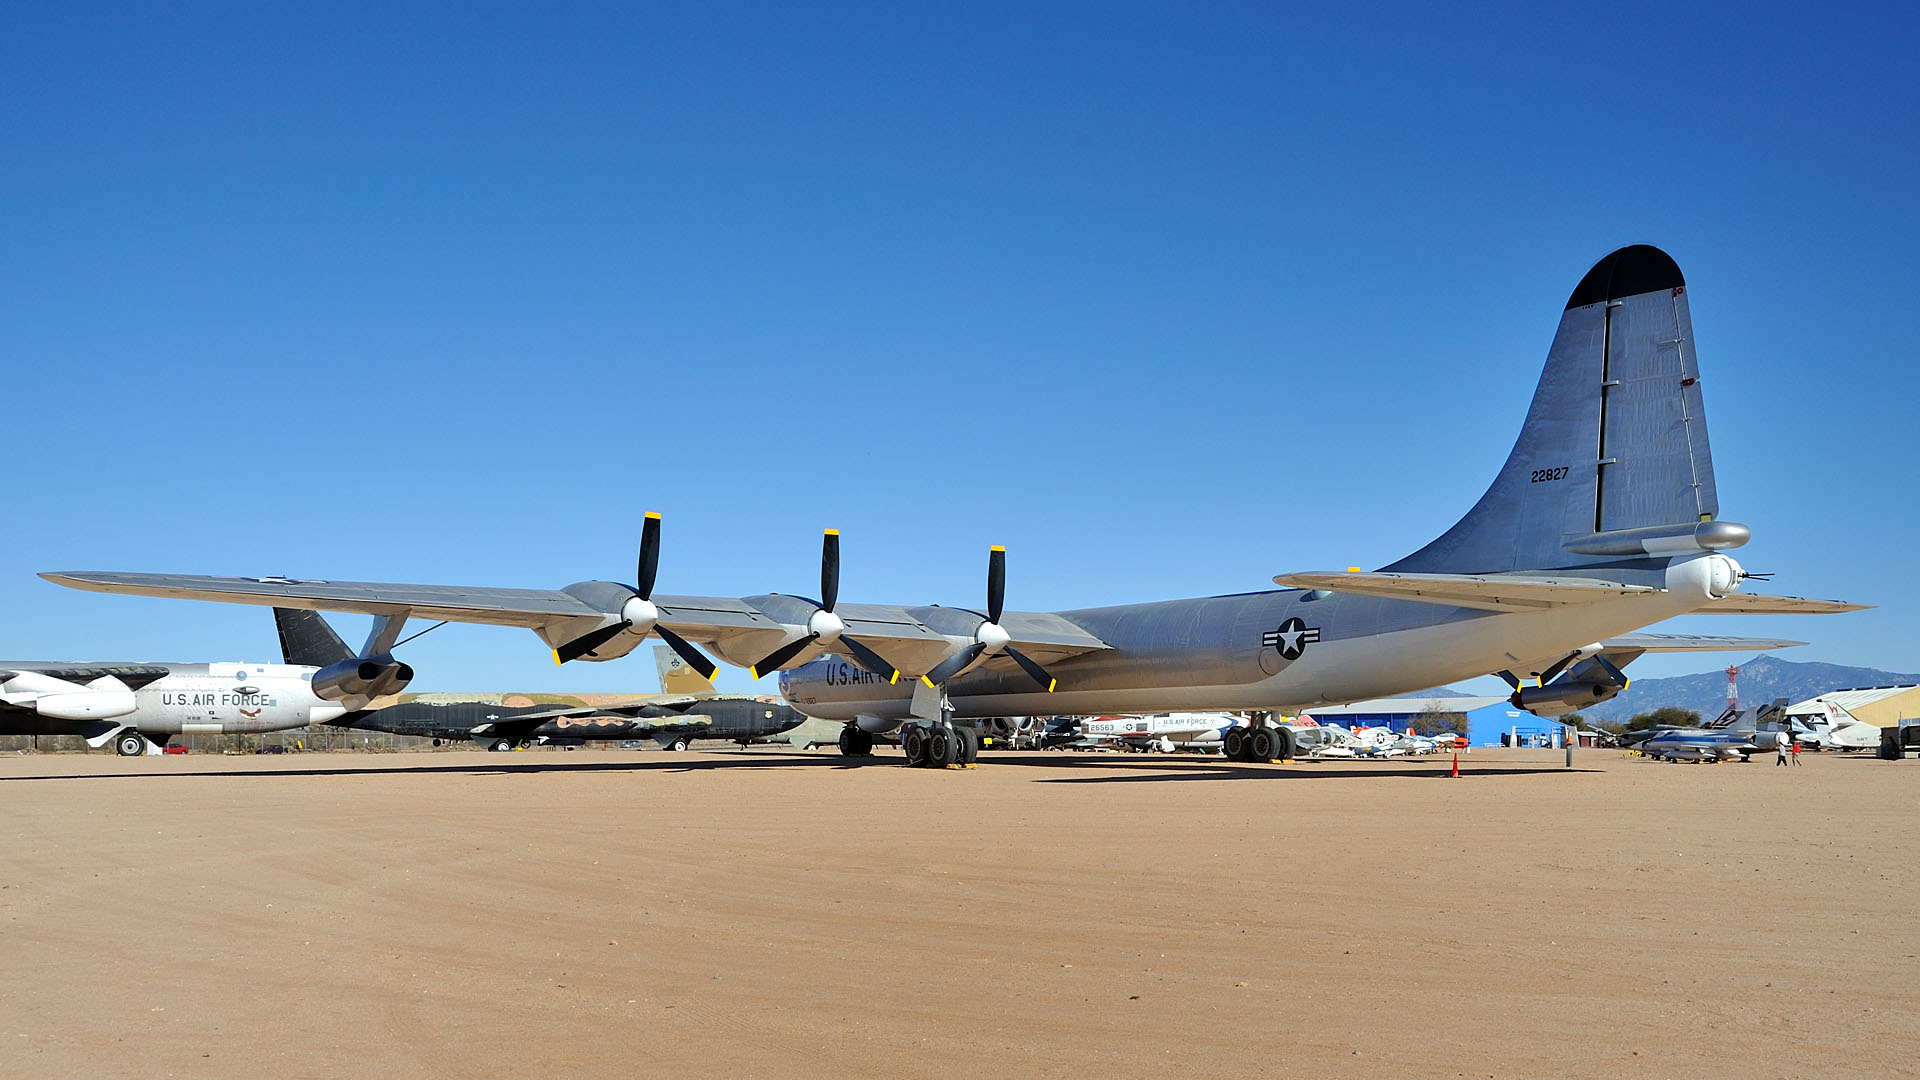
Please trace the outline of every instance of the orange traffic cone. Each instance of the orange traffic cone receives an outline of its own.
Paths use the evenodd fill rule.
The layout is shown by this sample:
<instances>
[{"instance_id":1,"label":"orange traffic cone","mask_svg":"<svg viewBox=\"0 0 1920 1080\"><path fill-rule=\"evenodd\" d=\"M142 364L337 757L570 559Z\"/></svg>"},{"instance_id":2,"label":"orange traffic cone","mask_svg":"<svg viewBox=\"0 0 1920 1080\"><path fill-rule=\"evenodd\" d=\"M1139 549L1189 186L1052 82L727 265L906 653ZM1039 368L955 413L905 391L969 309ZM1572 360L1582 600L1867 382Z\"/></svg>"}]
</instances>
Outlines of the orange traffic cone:
<instances>
[{"instance_id":1,"label":"orange traffic cone","mask_svg":"<svg viewBox=\"0 0 1920 1080\"><path fill-rule=\"evenodd\" d=\"M1459 771L1459 755L1457 749L1453 755L1451 774L1451 778L1458 778L1460 774Z\"/></svg>"}]
</instances>

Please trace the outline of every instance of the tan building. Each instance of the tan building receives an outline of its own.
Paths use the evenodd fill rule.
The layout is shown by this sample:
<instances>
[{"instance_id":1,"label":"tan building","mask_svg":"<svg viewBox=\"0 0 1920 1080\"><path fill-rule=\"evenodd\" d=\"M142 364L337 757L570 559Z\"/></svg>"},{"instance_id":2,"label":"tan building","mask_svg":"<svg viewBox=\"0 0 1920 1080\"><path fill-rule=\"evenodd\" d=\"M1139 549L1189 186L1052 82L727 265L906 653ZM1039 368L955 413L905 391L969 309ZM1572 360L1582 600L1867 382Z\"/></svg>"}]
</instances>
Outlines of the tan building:
<instances>
[{"instance_id":1,"label":"tan building","mask_svg":"<svg viewBox=\"0 0 1920 1080\"><path fill-rule=\"evenodd\" d=\"M1791 706L1786 711L1790 715L1820 711L1816 708L1820 703L1830 702L1840 706L1861 722L1881 727L1892 727L1902 720L1920 719L1920 685L1900 685L1894 686L1837 690Z\"/></svg>"}]
</instances>

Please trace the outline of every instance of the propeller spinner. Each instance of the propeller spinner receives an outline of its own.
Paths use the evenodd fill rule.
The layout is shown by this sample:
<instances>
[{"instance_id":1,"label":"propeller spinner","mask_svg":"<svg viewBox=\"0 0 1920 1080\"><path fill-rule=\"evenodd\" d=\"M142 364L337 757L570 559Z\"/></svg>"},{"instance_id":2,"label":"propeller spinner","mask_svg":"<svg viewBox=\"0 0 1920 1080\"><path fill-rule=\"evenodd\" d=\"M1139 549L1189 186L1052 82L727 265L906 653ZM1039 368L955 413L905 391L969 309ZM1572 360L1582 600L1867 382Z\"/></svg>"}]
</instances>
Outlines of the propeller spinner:
<instances>
[{"instance_id":1,"label":"propeller spinner","mask_svg":"<svg viewBox=\"0 0 1920 1080\"><path fill-rule=\"evenodd\" d=\"M975 630L975 641L949 656L922 677L927 685L937 687L969 669L984 656L1003 654L1011 658L1038 684L1051 693L1058 683L1043 667L1011 645L1011 636L1000 624L1003 608L1005 588L1005 548L1000 546L990 548L987 619Z\"/></svg>"},{"instance_id":2,"label":"propeller spinner","mask_svg":"<svg viewBox=\"0 0 1920 1080\"><path fill-rule=\"evenodd\" d=\"M660 638L692 668L711 682L719 667L691 643L658 622L661 613L651 598L657 574L660 536L660 515L656 512L646 512L633 594L620 609L621 621L593 631L555 648L554 655L556 664L562 664L588 654L623 633L652 634Z\"/></svg>"},{"instance_id":3,"label":"propeller spinner","mask_svg":"<svg viewBox=\"0 0 1920 1080\"><path fill-rule=\"evenodd\" d=\"M824 532L821 569L821 598L808 621L808 633L783 645L753 665L750 670L753 678L778 669L815 643L839 643L861 667L892 682L898 682L898 669L856 638L845 637L846 623L835 613L840 573L839 530L829 529Z\"/></svg>"}]
</instances>

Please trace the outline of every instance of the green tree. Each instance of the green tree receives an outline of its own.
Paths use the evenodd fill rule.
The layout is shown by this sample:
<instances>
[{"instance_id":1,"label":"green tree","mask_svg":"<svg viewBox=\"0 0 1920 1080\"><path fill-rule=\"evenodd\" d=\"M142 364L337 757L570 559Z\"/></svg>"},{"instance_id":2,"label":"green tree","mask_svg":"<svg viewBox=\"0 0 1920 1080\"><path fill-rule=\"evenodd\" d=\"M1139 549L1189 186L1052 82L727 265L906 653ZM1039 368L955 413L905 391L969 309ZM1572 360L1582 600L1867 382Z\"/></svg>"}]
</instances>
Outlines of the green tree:
<instances>
[{"instance_id":1,"label":"green tree","mask_svg":"<svg viewBox=\"0 0 1920 1080\"><path fill-rule=\"evenodd\" d=\"M1698 712L1676 706L1664 706L1650 712L1638 714L1631 718L1622 730L1627 731L1638 731L1663 726L1688 727L1698 726L1702 719Z\"/></svg>"}]
</instances>

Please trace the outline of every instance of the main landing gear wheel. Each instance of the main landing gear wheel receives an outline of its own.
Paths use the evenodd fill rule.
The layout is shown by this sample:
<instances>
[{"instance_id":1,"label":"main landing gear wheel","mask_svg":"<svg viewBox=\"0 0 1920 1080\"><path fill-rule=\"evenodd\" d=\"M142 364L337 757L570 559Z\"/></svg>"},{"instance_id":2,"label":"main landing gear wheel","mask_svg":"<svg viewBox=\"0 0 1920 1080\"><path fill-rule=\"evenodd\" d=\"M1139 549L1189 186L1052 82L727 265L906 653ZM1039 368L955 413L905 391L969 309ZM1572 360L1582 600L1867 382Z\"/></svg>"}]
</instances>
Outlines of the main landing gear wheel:
<instances>
[{"instance_id":1,"label":"main landing gear wheel","mask_svg":"<svg viewBox=\"0 0 1920 1080\"><path fill-rule=\"evenodd\" d=\"M838 744L842 756L855 757L869 756L872 752L873 738L871 734L854 725L845 725L839 735Z\"/></svg>"},{"instance_id":2,"label":"main landing gear wheel","mask_svg":"<svg viewBox=\"0 0 1920 1080\"><path fill-rule=\"evenodd\" d=\"M508 740L500 739L492 742L487 749L492 752L506 752L512 750L512 745Z\"/></svg>"},{"instance_id":3,"label":"main landing gear wheel","mask_svg":"<svg viewBox=\"0 0 1920 1080\"><path fill-rule=\"evenodd\" d=\"M117 737L115 743L117 754L121 756L140 756L145 753L147 744L144 736L137 732L127 732Z\"/></svg>"},{"instance_id":4,"label":"main landing gear wheel","mask_svg":"<svg viewBox=\"0 0 1920 1080\"><path fill-rule=\"evenodd\" d=\"M980 733L970 728L958 728L955 732L959 740L959 763L965 765L972 765L977 764L981 741Z\"/></svg>"},{"instance_id":5,"label":"main landing gear wheel","mask_svg":"<svg viewBox=\"0 0 1920 1080\"><path fill-rule=\"evenodd\" d=\"M901 734L901 745L910 767L920 767L927 764L929 738L927 729L916 725L905 727Z\"/></svg>"},{"instance_id":6,"label":"main landing gear wheel","mask_svg":"<svg viewBox=\"0 0 1920 1080\"><path fill-rule=\"evenodd\" d=\"M1234 727L1227 730L1223 738L1223 751L1226 758L1231 761L1240 762L1248 760L1246 755L1247 729Z\"/></svg>"},{"instance_id":7,"label":"main landing gear wheel","mask_svg":"<svg viewBox=\"0 0 1920 1080\"><path fill-rule=\"evenodd\" d=\"M690 746L690 740L685 737L678 737L669 744L668 750L679 752L688 750Z\"/></svg>"},{"instance_id":8,"label":"main landing gear wheel","mask_svg":"<svg viewBox=\"0 0 1920 1080\"><path fill-rule=\"evenodd\" d=\"M935 769L958 763L959 745L958 737L954 729L943 726L935 726L929 730L927 738L927 764Z\"/></svg>"},{"instance_id":9,"label":"main landing gear wheel","mask_svg":"<svg viewBox=\"0 0 1920 1080\"><path fill-rule=\"evenodd\" d=\"M1245 751L1253 762L1270 762L1278 757L1276 732L1269 728L1261 727L1250 730L1245 742Z\"/></svg>"}]
</instances>

